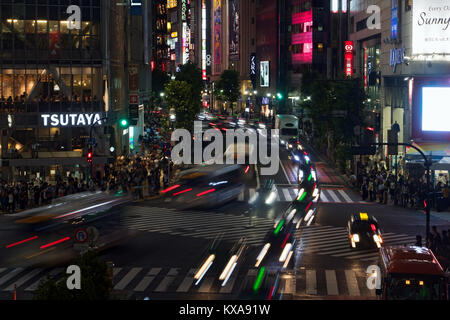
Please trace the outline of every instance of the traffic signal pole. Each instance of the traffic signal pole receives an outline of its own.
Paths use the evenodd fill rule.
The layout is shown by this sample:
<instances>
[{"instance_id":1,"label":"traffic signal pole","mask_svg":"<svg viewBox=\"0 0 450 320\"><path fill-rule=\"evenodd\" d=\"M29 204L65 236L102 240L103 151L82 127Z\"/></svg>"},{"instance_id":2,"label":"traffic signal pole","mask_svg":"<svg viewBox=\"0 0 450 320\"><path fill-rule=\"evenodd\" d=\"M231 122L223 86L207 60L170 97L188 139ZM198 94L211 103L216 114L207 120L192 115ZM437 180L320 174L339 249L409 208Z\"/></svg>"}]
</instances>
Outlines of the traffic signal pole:
<instances>
[{"instance_id":1,"label":"traffic signal pole","mask_svg":"<svg viewBox=\"0 0 450 320\"><path fill-rule=\"evenodd\" d=\"M429 248L430 242L429 236L430 232L430 206L431 202L430 191L430 168L432 163L427 158L423 152L418 148L410 144L406 143L372 143L368 145L371 146L396 146L398 147L399 145L406 146L413 148L419 152L424 159L424 164L426 168L427 191L427 196L425 208L426 216L426 243Z\"/></svg>"},{"instance_id":2,"label":"traffic signal pole","mask_svg":"<svg viewBox=\"0 0 450 320\"><path fill-rule=\"evenodd\" d=\"M94 150L94 146L93 144L91 149L92 151L92 158L90 162L90 168L89 173L90 177L89 177L87 182L89 185L89 179L93 177L93 166ZM92 141L92 137L93 129L97 122L105 120L107 120L107 117L102 117L104 118L98 119L90 126L90 130L89 143ZM88 149L89 151L89 148Z\"/></svg>"}]
</instances>

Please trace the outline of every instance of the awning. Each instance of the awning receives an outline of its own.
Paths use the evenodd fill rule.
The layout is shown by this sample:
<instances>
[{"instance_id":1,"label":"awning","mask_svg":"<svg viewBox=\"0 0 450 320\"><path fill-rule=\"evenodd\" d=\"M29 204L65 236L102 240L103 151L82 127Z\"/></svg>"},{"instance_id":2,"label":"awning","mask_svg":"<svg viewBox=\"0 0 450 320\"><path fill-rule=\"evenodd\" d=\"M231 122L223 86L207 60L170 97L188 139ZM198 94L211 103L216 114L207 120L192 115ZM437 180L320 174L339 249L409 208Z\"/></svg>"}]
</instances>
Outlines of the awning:
<instances>
[{"instance_id":1,"label":"awning","mask_svg":"<svg viewBox=\"0 0 450 320\"><path fill-rule=\"evenodd\" d=\"M450 142L413 142L413 145L423 151L426 157L430 157L433 163L431 170L450 170ZM423 158L419 152L413 148L409 147L406 147L406 155L405 160L411 162L424 162Z\"/></svg>"}]
</instances>

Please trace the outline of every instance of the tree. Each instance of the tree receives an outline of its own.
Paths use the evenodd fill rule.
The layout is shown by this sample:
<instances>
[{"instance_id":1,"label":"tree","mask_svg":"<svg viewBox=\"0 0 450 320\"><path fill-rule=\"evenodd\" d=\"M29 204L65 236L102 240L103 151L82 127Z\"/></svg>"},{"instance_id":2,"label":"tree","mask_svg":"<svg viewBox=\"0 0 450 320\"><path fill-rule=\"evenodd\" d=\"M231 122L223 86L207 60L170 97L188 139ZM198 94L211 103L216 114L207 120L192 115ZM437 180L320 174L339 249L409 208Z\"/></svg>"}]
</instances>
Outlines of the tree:
<instances>
[{"instance_id":1,"label":"tree","mask_svg":"<svg viewBox=\"0 0 450 320\"><path fill-rule=\"evenodd\" d=\"M315 80L310 84L305 87L306 94L310 94L311 99L305 99L302 105L309 113L319 138L315 145L332 159L336 159L342 169L344 161L348 159L350 146L354 138L353 128L358 125L363 125L365 117L365 112L363 103L366 98L361 79L344 79L340 80ZM309 79L315 79L314 75L309 75Z\"/></svg>"},{"instance_id":2,"label":"tree","mask_svg":"<svg viewBox=\"0 0 450 320\"><path fill-rule=\"evenodd\" d=\"M78 301L83 300L106 300L110 299L110 293L112 288L112 284L108 274L108 269L106 263L99 258L95 252L89 251L78 258L70 264L79 266L81 270L81 290L69 290L66 285L67 279L70 275L66 275L58 281L48 278L43 282L40 283L38 288L34 294L34 300L74 300Z\"/></svg>"},{"instance_id":3,"label":"tree","mask_svg":"<svg viewBox=\"0 0 450 320\"><path fill-rule=\"evenodd\" d=\"M192 87L192 85L185 81L175 80L166 85L166 101L169 108L175 109L176 117L176 128L183 128L188 130L193 131L193 122L200 110L200 105L195 102L193 98L194 93Z\"/></svg>"},{"instance_id":4,"label":"tree","mask_svg":"<svg viewBox=\"0 0 450 320\"><path fill-rule=\"evenodd\" d=\"M230 104L233 114L233 105L238 99L240 95L240 84L239 73L234 70L225 70L221 75L219 79L216 84L215 89L217 93L217 98L222 99Z\"/></svg>"},{"instance_id":5,"label":"tree","mask_svg":"<svg viewBox=\"0 0 450 320\"><path fill-rule=\"evenodd\" d=\"M200 68L196 65L190 62L185 64L180 67L180 71L176 75L176 79L174 80L180 81L184 81L191 85L191 89L192 93L191 95L192 103L198 105L200 110L201 103L202 99L202 95L201 92L204 88L204 83L202 79L202 72Z\"/></svg>"},{"instance_id":6,"label":"tree","mask_svg":"<svg viewBox=\"0 0 450 320\"><path fill-rule=\"evenodd\" d=\"M157 69L154 69L152 73L152 92L154 95L154 97L158 98L160 97L160 93L164 92L165 88L165 86L170 80L170 79L169 75L161 70Z\"/></svg>"}]
</instances>

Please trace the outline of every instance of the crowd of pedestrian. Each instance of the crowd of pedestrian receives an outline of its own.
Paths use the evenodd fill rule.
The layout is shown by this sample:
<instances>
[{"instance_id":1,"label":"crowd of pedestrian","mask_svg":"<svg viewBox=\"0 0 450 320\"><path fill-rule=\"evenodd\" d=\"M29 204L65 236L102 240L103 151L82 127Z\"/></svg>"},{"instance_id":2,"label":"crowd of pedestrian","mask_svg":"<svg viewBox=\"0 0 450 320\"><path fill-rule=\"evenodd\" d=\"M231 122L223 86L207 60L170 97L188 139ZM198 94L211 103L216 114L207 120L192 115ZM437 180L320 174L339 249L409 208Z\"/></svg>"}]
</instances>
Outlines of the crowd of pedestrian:
<instances>
[{"instance_id":1,"label":"crowd of pedestrian","mask_svg":"<svg viewBox=\"0 0 450 320\"><path fill-rule=\"evenodd\" d=\"M401 206L405 208L423 209L425 206L425 201L427 197L427 192L439 194L439 205L444 207L444 211L448 207L449 203L449 186L448 181L444 182L440 181L434 186L430 186L430 190L428 190L426 180L424 177L418 179L401 174L396 177L393 172L389 172L383 168L379 169L372 169L362 168L357 177L353 176L354 182L360 190L363 201L378 202L381 204L392 204ZM432 195L430 205L436 208L438 204L438 199Z\"/></svg>"},{"instance_id":2,"label":"crowd of pedestrian","mask_svg":"<svg viewBox=\"0 0 450 320\"><path fill-rule=\"evenodd\" d=\"M101 182L101 186L103 190L110 190L114 192L122 191L123 192L131 192L135 200L144 198L144 189L146 189L145 195L157 195L163 188L167 188L171 179L174 175L174 166L169 157L159 152L154 152L145 156L141 155L136 155L128 157L120 157L116 162L105 169L105 175Z\"/></svg>"},{"instance_id":3,"label":"crowd of pedestrian","mask_svg":"<svg viewBox=\"0 0 450 320\"><path fill-rule=\"evenodd\" d=\"M0 213L13 213L32 208L50 204L52 200L58 198L72 194L89 190L89 185L78 179L78 178L69 177L65 180L59 179L54 185L38 179L27 183L21 182L8 183L5 181L0 181Z\"/></svg>"}]
</instances>

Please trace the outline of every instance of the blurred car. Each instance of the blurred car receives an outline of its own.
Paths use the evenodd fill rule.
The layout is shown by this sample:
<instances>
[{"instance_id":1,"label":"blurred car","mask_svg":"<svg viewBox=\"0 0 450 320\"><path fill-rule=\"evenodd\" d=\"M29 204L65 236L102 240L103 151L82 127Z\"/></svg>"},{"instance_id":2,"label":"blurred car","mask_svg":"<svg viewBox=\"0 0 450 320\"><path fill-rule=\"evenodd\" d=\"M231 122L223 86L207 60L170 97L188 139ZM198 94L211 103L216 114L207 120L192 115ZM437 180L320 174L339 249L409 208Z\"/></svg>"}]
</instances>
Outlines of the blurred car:
<instances>
[{"instance_id":1,"label":"blurred car","mask_svg":"<svg viewBox=\"0 0 450 320\"><path fill-rule=\"evenodd\" d=\"M214 165L197 166L192 169L185 170L181 174L178 181L172 186L162 191L163 195L182 209L194 208L195 207L208 208L223 204L237 198L244 189L244 184L241 179L244 174L240 165L222 165L212 164Z\"/></svg>"},{"instance_id":2,"label":"blurred car","mask_svg":"<svg viewBox=\"0 0 450 320\"><path fill-rule=\"evenodd\" d=\"M284 218L275 222L272 230L268 231L265 238L265 244L261 249L256 259L254 266L257 268L261 266L266 266L286 269L292 261L292 257L295 250L296 243L295 232L295 225L290 221L289 221Z\"/></svg>"},{"instance_id":3,"label":"blurred car","mask_svg":"<svg viewBox=\"0 0 450 320\"><path fill-rule=\"evenodd\" d=\"M361 213L358 215L352 215L350 220L347 226L350 245L353 248L365 247L366 248L381 248L383 240L379 226L377 221L375 217L371 216L370 217L365 213Z\"/></svg>"},{"instance_id":4,"label":"blurred car","mask_svg":"<svg viewBox=\"0 0 450 320\"><path fill-rule=\"evenodd\" d=\"M303 189L300 190L296 199L292 201L288 208L280 215L274 220L277 222L284 220L284 224L290 225L289 228L294 229L298 229L302 226L307 226L311 225L314 221L316 217L317 211L317 200L319 196L316 192L318 189L316 188L313 192L309 194Z\"/></svg>"}]
</instances>

